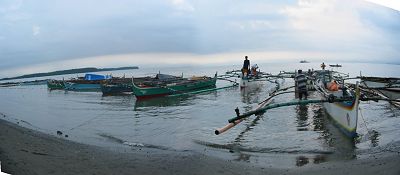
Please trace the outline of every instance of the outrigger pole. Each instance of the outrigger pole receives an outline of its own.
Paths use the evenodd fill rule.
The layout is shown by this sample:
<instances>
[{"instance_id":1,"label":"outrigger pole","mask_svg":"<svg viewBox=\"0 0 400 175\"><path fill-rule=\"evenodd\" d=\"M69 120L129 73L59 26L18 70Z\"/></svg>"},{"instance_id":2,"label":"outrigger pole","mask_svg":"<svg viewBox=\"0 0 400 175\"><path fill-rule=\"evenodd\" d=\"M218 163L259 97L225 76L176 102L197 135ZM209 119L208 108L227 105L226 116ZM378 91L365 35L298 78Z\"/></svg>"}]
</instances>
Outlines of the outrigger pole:
<instances>
[{"instance_id":1,"label":"outrigger pole","mask_svg":"<svg viewBox=\"0 0 400 175\"><path fill-rule=\"evenodd\" d=\"M330 99L322 100L302 100L283 103L271 104L267 105L264 107L258 108L254 110L247 112L243 114L240 114L239 110L237 107L235 110L237 117L232 118L228 120L229 124L219 129L215 129L215 134L218 135L226 131L235 126L241 122L246 118L251 117L249 116L261 114L268 110L281 107L297 105L302 105L316 103L325 103L329 102L330 103L338 102L351 101L355 99L353 98L338 98L336 99L332 98L328 98ZM359 100L363 101L367 101L371 100L375 101L379 100L400 102L400 100L393 99L375 98L362 98ZM265 103L269 103L271 98Z\"/></svg>"},{"instance_id":2,"label":"outrigger pole","mask_svg":"<svg viewBox=\"0 0 400 175\"><path fill-rule=\"evenodd\" d=\"M244 119L249 117L253 115L261 114L268 110L281 107L297 105L302 105L314 103L323 103L330 102L328 103L338 102L351 101L355 99L353 98L342 98L338 99L331 98L324 100L303 100L288 102L284 103L272 104L267 105L245 113L244 114L240 114L239 110L237 107L235 110L237 116L228 120L229 124L219 129L215 129L215 134L218 135L228 130L238 124ZM270 103L270 101L271 97L268 101L265 101L265 103Z\"/></svg>"}]
</instances>

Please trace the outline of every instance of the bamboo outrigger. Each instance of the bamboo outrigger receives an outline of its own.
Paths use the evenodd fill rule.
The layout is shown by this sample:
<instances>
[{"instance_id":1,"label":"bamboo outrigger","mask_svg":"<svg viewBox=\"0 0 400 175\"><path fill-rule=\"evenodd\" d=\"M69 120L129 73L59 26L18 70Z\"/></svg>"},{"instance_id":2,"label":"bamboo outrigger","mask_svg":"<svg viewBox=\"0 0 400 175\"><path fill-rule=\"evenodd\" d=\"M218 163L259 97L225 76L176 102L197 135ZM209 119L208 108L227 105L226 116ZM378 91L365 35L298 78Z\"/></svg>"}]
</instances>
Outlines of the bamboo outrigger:
<instances>
[{"instance_id":1,"label":"bamboo outrigger","mask_svg":"<svg viewBox=\"0 0 400 175\"><path fill-rule=\"evenodd\" d=\"M375 100L373 101L383 100L396 103L400 103L400 99L394 99L384 96L371 95L371 93L366 90L374 91L373 87L368 89L364 86L359 86L359 83L353 84L345 84L344 80L349 78L348 74L325 70L315 71L309 72L311 86L309 87L321 94L321 99L298 100L281 103L273 103L273 98L284 93L292 93L297 91L286 91L291 88L279 89L279 88L266 99L262 102L254 109L248 112L241 114L238 108L235 109L236 117L229 119L227 125L221 128L215 130L215 134L218 135L223 133L240 123L247 118L253 115L263 114L268 110L287 106L311 104L314 103L322 103L329 116L337 125L343 133L352 138L357 136L356 128L357 130L358 112L358 104L362 101ZM332 91L327 88L327 85L334 80L341 82L341 89ZM275 77L288 78L296 77L294 73L285 73L285 76L282 76L282 72ZM374 87L379 89L396 88L399 87L391 85L393 86L379 87ZM273 75L268 76L273 78Z\"/></svg>"}]
</instances>

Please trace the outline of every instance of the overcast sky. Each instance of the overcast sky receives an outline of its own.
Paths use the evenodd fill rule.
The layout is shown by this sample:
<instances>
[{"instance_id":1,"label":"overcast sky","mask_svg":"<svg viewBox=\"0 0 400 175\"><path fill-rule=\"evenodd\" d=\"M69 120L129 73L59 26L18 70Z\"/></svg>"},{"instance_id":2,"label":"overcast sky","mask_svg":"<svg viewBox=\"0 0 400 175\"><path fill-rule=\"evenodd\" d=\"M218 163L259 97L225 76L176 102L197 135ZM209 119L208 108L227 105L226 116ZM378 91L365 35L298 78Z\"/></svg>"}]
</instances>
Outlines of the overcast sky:
<instances>
[{"instance_id":1,"label":"overcast sky","mask_svg":"<svg viewBox=\"0 0 400 175\"><path fill-rule=\"evenodd\" d=\"M241 62L245 54L258 61L301 59L332 61L346 61L350 60L361 61L400 62L400 21L399 2L392 1L391 8L360 0L282 0L278 1L256 0L245 1L241 0L109 0L42 0L38 1L18 0L0 0L0 78L12 74L22 74L37 71L41 72L66 68L93 66L105 67L162 63L209 64L213 63L224 64Z\"/></svg>"}]
</instances>

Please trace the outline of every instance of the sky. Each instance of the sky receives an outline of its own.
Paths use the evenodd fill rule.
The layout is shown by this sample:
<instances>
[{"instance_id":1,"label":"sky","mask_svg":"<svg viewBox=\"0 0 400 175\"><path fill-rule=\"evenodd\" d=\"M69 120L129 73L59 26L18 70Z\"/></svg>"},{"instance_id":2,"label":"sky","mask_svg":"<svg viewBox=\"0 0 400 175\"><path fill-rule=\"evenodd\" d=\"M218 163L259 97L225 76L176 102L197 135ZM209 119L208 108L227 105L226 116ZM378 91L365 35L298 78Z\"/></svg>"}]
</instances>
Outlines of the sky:
<instances>
[{"instance_id":1,"label":"sky","mask_svg":"<svg viewBox=\"0 0 400 175\"><path fill-rule=\"evenodd\" d=\"M396 0L283 0L279 1L257 0L242 1L238 0L120 0L116 1L112 0L43 0L39 1L21 0L1 0L0 5L0 78L37 72L42 72L81 67L104 67L188 64L241 64L244 55L257 62L280 61L298 61L302 59L331 62L349 61L364 62L400 63L400 1Z\"/></svg>"}]
</instances>

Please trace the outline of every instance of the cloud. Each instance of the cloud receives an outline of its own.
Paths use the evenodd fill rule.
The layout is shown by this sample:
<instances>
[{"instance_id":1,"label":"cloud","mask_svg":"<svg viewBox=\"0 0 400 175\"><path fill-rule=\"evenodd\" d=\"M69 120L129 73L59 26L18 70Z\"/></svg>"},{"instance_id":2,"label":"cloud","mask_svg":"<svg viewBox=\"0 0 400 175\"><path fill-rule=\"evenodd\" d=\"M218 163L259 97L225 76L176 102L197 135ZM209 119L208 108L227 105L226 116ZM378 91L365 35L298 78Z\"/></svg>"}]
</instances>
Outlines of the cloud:
<instances>
[{"instance_id":1,"label":"cloud","mask_svg":"<svg viewBox=\"0 0 400 175\"><path fill-rule=\"evenodd\" d=\"M297 4L293 6L288 6L281 11L282 14L287 15L289 23L293 31L297 35L296 39L300 41L311 49L329 52L335 51L345 53L355 52L359 57L353 57L348 59L361 59L367 61L375 60L378 58L392 61L398 58L400 51L392 48L399 47L399 42L393 42L393 35L399 37L399 31L392 31L387 33L387 27L381 28L370 24L378 21L370 22L371 18L365 13L377 10L376 6L371 7L367 2L361 1L323 0L299 0ZM390 24L400 23L400 18L395 15L391 15L387 19L391 19ZM394 11L393 10L384 8L384 12Z\"/></svg>"},{"instance_id":2,"label":"cloud","mask_svg":"<svg viewBox=\"0 0 400 175\"><path fill-rule=\"evenodd\" d=\"M342 3L336 0L299 0L296 6L291 6L284 8L281 12L289 17L289 21L293 28L299 31L304 32L316 32L312 35L322 35L325 37L332 36L332 38L338 38L336 37L345 38L356 37L360 35L367 36L371 33L361 22L360 18L355 10L354 6L357 5L352 2Z\"/></svg>"},{"instance_id":3,"label":"cloud","mask_svg":"<svg viewBox=\"0 0 400 175\"><path fill-rule=\"evenodd\" d=\"M388 7L394 9L398 11L400 11L400 1L396 0L365 0L376 4L377 4Z\"/></svg>"},{"instance_id":4,"label":"cloud","mask_svg":"<svg viewBox=\"0 0 400 175\"><path fill-rule=\"evenodd\" d=\"M181 11L189 12L193 12L195 9L192 4L191 4L188 2L184 0L171 0L172 5L177 9Z\"/></svg>"},{"instance_id":5,"label":"cloud","mask_svg":"<svg viewBox=\"0 0 400 175\"><path fill-rule=\"evenodd\" d=\"M7 13L19 10L21 8L22 4L22 0L3 0L0 4L0 13Z\"/></svg>"},{"instance_id":6,"label":"cloud","mask_svg":"<svg viewBox=\"0 0 400 175\"><path fill-rule=\"evenodd\" d=\"M35 25L32 27L32 32L33 36L36 36L40 34L40 32L41 28L39 26Z\"/></svg>"},{"instance_id":7,"label":"cloud","mask_svg":"<svg viewBox=\"0 0 400 175\"><path fill-rule=\"evenodd\" d=\"M0 2L0 33L3 37L0 43L1 69L81 58L94 57L107 55L142 54L189 54L201 56L193 56L179 62L191 62L195 63L208 62L207 55L228 55L232 53L266 53L259 55L265 58L281 58L277 53L295 58L305 56L334 59L359 59L368 61L378 58L389 60L398 59L400 43L400 13L391 9L383 7L361 0L348 1L344 0L292 0L278 1L254 0L250 1L208 0L161 0L141 1L121 0L117 2L111 0L63 1L43 0L40 5L33 1L19 1L5 0ZM155 62L164 60L160 57L145 57ZM102 60L108 64L113 63Z\"/></svg>"}]
</instances>

